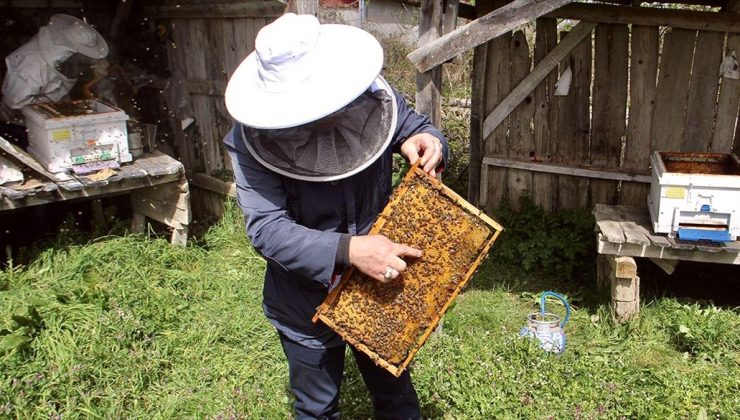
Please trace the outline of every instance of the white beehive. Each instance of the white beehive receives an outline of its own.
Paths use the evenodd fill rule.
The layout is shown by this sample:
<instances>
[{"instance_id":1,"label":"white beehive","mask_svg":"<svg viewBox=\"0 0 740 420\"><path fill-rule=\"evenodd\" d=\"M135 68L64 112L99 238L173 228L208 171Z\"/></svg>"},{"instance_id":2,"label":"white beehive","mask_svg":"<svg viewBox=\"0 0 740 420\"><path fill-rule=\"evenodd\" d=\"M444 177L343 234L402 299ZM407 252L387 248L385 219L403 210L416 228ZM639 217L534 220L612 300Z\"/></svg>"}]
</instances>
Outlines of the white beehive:
<instances>
[{"instance_id":1,"label":"white beehive","mask_svg":"<svg viewBox=\"0 0 740 420\"><path fill-rule=\"evenodd\" d=\"M671 237L692 240L705 239L717 241L736 240L740 233L740 163L737 156L730 154L669 152L656 152L651 156L652 176L651 190L648 199L648 205L655 233L666 233Z\"/></svg>"},{"instance_id":2,"label":"white beehive","mask_svg":"<svg viewBox=\"0 0 740 420\"><path fill-rule=\"evenodd\" d=\"M130 162L132 158L129 149L126 125L128 117L123 110L96 100L81 100L72 102L36 104L24 107L22 111L26 119L29 139L29 152L51 172L63 172L71 169L104 163L114 164Z\"/></svg>"}]
</instances>

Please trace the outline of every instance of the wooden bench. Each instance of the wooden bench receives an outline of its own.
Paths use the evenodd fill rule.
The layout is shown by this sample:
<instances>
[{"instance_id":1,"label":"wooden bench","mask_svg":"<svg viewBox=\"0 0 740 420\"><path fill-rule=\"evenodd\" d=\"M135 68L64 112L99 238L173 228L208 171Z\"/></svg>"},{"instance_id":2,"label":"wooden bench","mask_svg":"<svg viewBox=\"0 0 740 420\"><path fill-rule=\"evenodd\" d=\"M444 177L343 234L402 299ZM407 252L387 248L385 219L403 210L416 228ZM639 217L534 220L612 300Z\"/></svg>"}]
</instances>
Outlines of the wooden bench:
<instances>
[{"instance_id":1,"label":"wooden bench","mask_svg":"<svg viewBox=\"0 0 740 420\"><path fill-rule=\"evenodd\" d=\"M125 164L111 176L104 179L86 176L73 176L49 173L35 160L16 146L0 138L0 154L22 167L27 167L34 173L32 179L27 181L21 186L0 186L0 212L54 202L96 198L130 192L133 213L132 230L136 232L143 232L145 228L145 218L148 217L172 227L171 243L185 245L187 238L188 226L191 220L190 193L182 163L167 155L158 152L146 154L129 163ZM93 214L102 215L99 201L93 201Z\"/></svg>"},{"instance_id":2,"label":"wooden bench","mask_svg":"<svg viewBox=\"0 0 740 420\"><path fill-rule=\"evenodd\" d=\"M712 243L684 241L653 232L652 225L647 208L616 206L597 204L593 212L596 222L598 256L597 261L597 279L601 287L610 286L612 303L616 318L621 321L628 320L639 312L639 289L640 281L634 257L648 258L670 274L679 261L691 261L740 265L740 242Z\"/></svg>"}]
</instances>

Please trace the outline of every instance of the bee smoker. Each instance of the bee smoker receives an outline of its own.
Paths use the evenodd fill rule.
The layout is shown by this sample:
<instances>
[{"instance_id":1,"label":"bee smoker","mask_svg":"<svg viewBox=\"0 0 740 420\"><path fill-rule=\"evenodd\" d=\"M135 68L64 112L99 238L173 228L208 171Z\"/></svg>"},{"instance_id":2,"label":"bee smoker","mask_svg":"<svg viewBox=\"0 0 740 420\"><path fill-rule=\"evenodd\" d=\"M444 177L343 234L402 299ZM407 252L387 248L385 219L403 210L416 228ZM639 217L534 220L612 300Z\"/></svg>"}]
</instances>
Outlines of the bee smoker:
<instances>
[{"instance_id":1,"label":"bee smoker","mask_svg":"<svg viewBox=\"0 0 740 420\"><path fill-rule=\"evenodd\" d=\"M551 291L546 291L542 293L540 300L540 313L532 313L527 316L527 326L522 327L519 333L520 337L537 338L540 343L540 348L548 352L559 354L565 351L566 339L564 328L568 321L570 316L570 307L565 298L558 294ZM564 304L566 311L565 318L561 321L561 317L553 313L546 312L546 297L551 296L559 300Z\"/></svg>"}]
</instances>

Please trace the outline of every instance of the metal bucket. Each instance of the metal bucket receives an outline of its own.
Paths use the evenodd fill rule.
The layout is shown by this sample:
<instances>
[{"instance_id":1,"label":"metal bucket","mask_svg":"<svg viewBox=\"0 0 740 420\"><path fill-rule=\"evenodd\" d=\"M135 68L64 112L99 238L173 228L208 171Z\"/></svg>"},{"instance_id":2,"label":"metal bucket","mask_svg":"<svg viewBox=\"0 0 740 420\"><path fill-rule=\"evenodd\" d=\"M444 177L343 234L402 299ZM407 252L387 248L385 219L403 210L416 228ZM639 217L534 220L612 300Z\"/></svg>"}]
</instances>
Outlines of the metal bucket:
<instances>
[{"instance_id":1,"label":"metal bucket","mask_svg":"<svg viewBox=\"0 0 740 420\"><path fill-rule=\"evenodd\" d=\"M564 328L568 321L570 316L570 307L565 298L556 293L550 291L546 291L541 295L540 302L540 312L529 314L527 318L527 326L521 328L519 335L523 337L533 338L537 338L540 344L540 348L548 352L559 354L565 351L566 339ZM562 322L560 316L546 311L546 297L553 296L562 302L566 309L566 314Z\"/></svg>"}]
</instances>

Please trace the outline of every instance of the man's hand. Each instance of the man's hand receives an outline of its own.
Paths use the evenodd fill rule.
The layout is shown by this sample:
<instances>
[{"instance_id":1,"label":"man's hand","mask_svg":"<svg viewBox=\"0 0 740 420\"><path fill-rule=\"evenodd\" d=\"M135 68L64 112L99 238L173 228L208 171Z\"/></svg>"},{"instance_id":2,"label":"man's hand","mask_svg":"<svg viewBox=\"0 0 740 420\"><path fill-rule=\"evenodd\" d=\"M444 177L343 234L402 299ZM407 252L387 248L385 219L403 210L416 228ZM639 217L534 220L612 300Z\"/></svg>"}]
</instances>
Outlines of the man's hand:
<instances>
[{"instance_id":1,"label":"man's hand","mask_svg":"<svg viewBox=\"0 0 740 420\"><path fill-rule=\"evenodd\" d=\"M422 251L403 244L398 244L393 242L383 235L369 235L365 236L353 236L350 241L350 247L349 251L350 263L362 272L376 280L385 283L399 276L401 272L407 268L407 263L400 257L412 257L416 258L421 257Z\"/></svg>"},{"instance_id":2,"label":"man's hand","mask_svg":"<svg viewBox=\"0 0 740 420\"><path fill-rule=\"evenodd\" d=\"M436 176L436 169L442 158L442 145L440 140L436 137L428 133L418 133L408 138L402 145L400 151L413 165L418 159L422 159L419 167L426 173L432 176Z\"/></svg>"}]
</instances>

